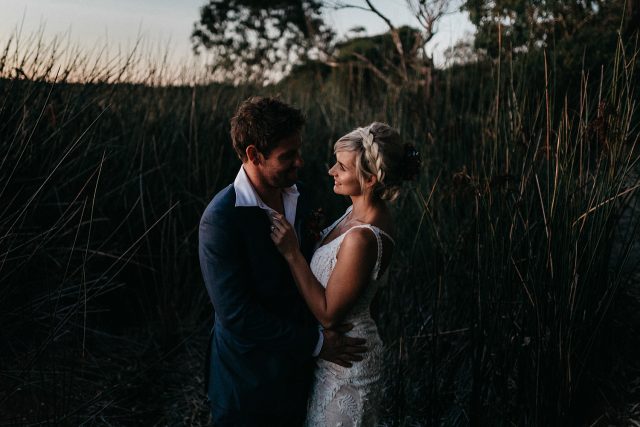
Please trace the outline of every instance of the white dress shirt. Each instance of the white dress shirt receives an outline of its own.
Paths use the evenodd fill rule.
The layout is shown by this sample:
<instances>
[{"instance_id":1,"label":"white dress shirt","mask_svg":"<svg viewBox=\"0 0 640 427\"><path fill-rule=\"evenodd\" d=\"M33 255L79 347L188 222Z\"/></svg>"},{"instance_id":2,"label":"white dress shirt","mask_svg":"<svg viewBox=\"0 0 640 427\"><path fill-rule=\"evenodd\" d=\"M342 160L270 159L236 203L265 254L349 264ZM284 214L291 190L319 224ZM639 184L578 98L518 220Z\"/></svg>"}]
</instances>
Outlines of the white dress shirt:
<instances>
[{"instance_id":1,"label":"white dress shirt","mask_svg":"<svg viewBox=\"0 0 640 427\"><path fill-rule=\"evenodd\" d=\"M234 181L234 187L236 198L235 206L250 207L258 207L266 211L269 216L277 212L264 203L251 183L242 165ZM293 226L295 223L299 193L295 184L282 189L282 195L285 217L288 222ZM319 354L324 340L321 328L319 331L319 338L315 348L312 354L315 358Z\"/></svg>"}]
</instances>

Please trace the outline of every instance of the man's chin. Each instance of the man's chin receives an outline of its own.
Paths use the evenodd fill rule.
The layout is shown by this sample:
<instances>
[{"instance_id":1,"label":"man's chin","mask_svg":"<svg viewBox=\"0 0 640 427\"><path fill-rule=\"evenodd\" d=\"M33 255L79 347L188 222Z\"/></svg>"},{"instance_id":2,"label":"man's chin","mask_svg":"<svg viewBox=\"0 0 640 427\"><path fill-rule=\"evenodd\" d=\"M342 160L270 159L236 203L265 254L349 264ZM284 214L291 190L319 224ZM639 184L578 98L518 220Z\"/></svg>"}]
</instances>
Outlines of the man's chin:
<instances>
[{"instance_id":1,"label":"man's chin","mask_svg":"<svg viewBox=\"0 0 640 427\"><path fill-rule=\"evenodd\" d=\"M295 178L291 177L288 177L280 179L275 183L274 187L281 188L287 188L293 186L297 181L297 175Z\"/></svg>"},{"instance_id":2,"label":"man's chin","mask_svg":"<svg viewBox=\"0 0 640 427\"><path fill-rule=\"evenodd\" d=\"M298 180L298 176L297 172L292 174L288 174L282 181L283 185L281 186L285 187L289 187L295 184Z\"/></svg>"}]
</instances>

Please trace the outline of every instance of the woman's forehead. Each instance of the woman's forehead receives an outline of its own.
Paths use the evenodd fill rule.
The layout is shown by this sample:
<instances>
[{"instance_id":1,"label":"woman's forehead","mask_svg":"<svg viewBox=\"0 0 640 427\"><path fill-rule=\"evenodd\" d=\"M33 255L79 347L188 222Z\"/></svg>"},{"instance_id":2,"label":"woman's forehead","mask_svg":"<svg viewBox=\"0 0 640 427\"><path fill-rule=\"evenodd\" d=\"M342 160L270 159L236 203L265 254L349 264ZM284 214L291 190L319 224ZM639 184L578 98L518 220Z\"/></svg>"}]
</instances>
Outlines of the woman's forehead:
<instances>
[{"instance_id":1,"label":"woman's forehead","mask_svg":"<svg viewBox=\"0 0 640 427\"><path fill-rule=\"evenodd\" d=\"M340 163L355 163L357 153L354 151L339 150L341 151L336 151L336 160L337 158Z\"/></svg>"}]
</instances>

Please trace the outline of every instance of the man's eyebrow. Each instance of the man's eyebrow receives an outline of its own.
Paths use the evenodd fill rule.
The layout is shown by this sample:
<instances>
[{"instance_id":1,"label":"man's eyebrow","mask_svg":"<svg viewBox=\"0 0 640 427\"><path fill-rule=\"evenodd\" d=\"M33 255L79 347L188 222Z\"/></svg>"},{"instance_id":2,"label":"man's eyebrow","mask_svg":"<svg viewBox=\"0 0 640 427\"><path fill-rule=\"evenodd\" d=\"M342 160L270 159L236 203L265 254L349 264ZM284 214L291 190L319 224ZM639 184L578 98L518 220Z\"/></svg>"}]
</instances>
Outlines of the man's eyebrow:
<instances>
[{"instance_id":1,"label":"man's eyebrow","mask_svg":"<svg viewBox=\"0 0 640 427\"><path fill-rule=\"evenodd\" d=\"M281 154L281 156L289 156L296 153L299 150L295 149L290 149Z\"/></svg>"}]
</instances>

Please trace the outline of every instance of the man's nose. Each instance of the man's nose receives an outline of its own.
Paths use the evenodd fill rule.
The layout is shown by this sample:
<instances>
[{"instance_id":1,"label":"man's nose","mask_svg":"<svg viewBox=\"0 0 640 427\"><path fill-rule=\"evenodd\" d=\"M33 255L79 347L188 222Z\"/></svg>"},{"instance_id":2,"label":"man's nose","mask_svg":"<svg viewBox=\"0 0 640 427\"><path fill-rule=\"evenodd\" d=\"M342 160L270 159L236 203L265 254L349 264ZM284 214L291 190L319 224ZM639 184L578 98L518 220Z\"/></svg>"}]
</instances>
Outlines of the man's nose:
<instances>
[{"instance_id":1,"label":"man's nose","mask_svg":"<svg viewBox=\"0 0 640 427\"><path fill-rule=\"evenodd\" d=\"M298 153L296 157L295 164L296 167L301 168L304 166L304 160L302 157L301 153Z\"/></svg>"}]
</instances>

